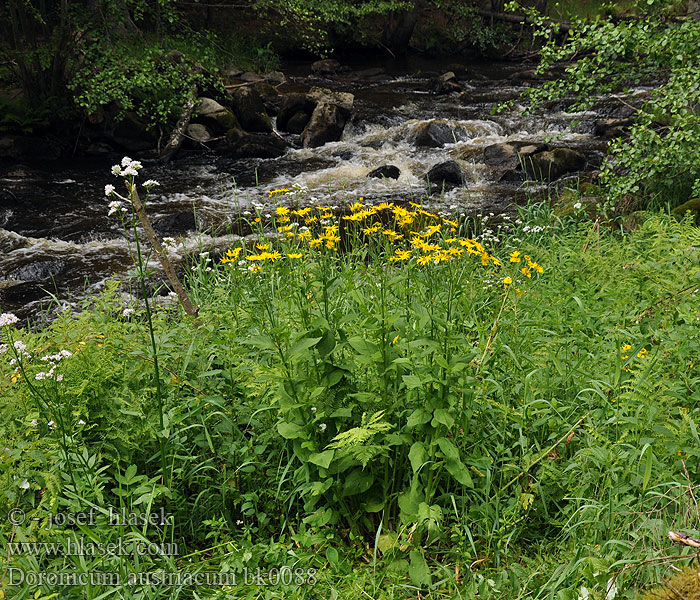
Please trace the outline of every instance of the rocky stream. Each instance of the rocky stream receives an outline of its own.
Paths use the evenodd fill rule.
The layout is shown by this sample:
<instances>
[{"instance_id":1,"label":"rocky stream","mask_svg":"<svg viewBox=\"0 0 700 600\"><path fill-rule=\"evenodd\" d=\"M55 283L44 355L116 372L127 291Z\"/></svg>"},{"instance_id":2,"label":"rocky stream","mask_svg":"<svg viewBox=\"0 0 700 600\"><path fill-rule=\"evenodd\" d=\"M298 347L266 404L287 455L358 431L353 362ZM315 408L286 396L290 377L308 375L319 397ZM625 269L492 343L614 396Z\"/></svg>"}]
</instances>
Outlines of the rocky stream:
<instances>
[{"instance_id":1,"label":"rocky stream","mask_svg":"<svg viewBox=\"0 0 700 600\"><path fill-rule=\"evenodd\" d=\"M32 160L12 149L17 139L0 145L0 232L0 308L39 323L59 310L78 307L81 300L100 292L110 278L124 279L131 263L120 221L108 216L109 199L104 194L105 184L122 185L109 170L125 154L144 163L138 180L155 179L161 184L148 197L148 210L158 235L180 238L179 259L205 251L222 251L247 232L239 221L258 210L270 212L278 201L267 192L278 187L297 190L296 197L339 207L363 197L367 202L415 200L462 216L507 211L509 206L554 185L575 184L579 177L594 178L611 136L623 134L632 110L617 99L601 98L592 112L567 113L567 102L557 102L530 116L523 115L521 105L500 114L492 114L492 106L517 97L527 86L539 84L531 67L511 63L457 64L414 59L408 62L340 66L333 62L287 65L282 81L234 81L230 87L231 105L200 99L180 150L169 161L157 160L149 144L123 138L96 144L91 157ZM252 104L252 113L239 105Z\"/></svg>"}]
</instances>

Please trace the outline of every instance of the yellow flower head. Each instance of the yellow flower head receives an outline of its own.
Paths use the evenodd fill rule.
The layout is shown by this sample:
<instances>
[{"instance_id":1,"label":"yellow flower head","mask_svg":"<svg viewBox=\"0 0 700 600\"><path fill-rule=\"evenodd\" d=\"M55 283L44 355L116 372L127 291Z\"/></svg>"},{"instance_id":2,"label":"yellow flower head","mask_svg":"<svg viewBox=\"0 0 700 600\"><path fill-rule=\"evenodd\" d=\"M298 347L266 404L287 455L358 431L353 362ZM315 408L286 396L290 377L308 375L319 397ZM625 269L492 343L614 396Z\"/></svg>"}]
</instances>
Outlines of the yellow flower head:
<instances>
[{"instance_id":1,"label":"yellow flower head","mask_svg":"<svg viewBox=\"0 0 700 600\"><path fill-rule=\"evenodd\" d=\"M515 251L510 254L510 262L515 263L521 262L520 253L519 251Z\"/></svg>"},{"instance_id":2,"label":"yellow flower head","mask_svg":"<svg viewBox=\"0 0 700 600\"><path fill-rule=\"evenodd\" d=\"M637 357L640 358L644 358L647 353L647 349L643 348L638 352Z\"/></svg>"},{"instance_id":3,"label":"yellow flower head","mask_svg":"<svg viewBox=\"0 0 700 600\"><path fill-rule=\"evenodd\" d=\"M521 270L521 271L526 277L531 278L531 271L529 267L523 267Z\"/></svg>"},{"instance_id":4,"label":"yellow flower head","mask_svg":"<svg viewBox=\"0 0 700 600\"><path fill-rule=\"evenodd\" d=\"M252 273L258 273L263 269L258 265L252 265L248 267L248 270Z\"/></svg>"},{"instance_id":5,"label":"yellow flower head","mask_svg":"<svg viewBox=\"0 0 700 600\"><path fill-rule=\"evenodd\" d=\"M503 283L507 286L511 284L512 284L513 281L512 278L508 277L506 277L503 279Z\"/></svg>"},{"instance_id":6,"label":"yellow flower head","mask_svg":"<svg viewBox=\"0 0 700 600\"><path fill-rule=\"evenodd\" d=\"M266 250L270 248L270 244L264 244L256 243L256 248L260 250Z\"/></svg>"},{"instance_id":7,"label":"yellow flower head","mask_svg":"<svg viewBox=\"0 0 700 600\"><path fill-rule=\"evenodd\" d=\"M303 254L301 253L289 253L287 256L288 258L293 259L297 259L302 258Z\"/></svg>"},{"instance_id":8,"label":"yellow flower head","mask_svg":"<svg viewBox=\"0 0 700 600\"><path fill-rule=\"evenodd\" d=\"M392 345L396 344L396 343L399 339L400 336L398 335L396 335L392 342Z\"/></svg>"},{"instance_id":9,"label":"yellow flower head","mask_svg":"<svg viewBox=\"0 0 700 600\"><path fill-rule=\"evenodd\" d=\"M280 216L284 216L289 214L290 210L288 207L281 206L276 208L276 214Z\"/></svg>"}]
</instances>

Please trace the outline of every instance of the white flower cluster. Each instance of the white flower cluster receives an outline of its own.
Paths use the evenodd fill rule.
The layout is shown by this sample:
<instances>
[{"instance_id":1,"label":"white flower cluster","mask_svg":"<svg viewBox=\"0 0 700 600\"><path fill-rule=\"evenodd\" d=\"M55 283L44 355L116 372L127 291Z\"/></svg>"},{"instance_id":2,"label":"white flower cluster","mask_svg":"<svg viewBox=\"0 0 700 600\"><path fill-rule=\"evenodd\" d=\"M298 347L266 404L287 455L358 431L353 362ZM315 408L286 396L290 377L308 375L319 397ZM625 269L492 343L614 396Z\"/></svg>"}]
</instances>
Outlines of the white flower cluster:
<instances>
[{"instance_id":1,"label":"white flower cluster","mask_svg":"<svg viewBox=\"0 0 700 600\"><path fill-rule=\"evenodd\" d=\"M20 320L12 313L2 313L0 316L0 327L11 325L16 323Z\"/></svg>"},{"instance_id":2,"label":"white flower cluster","mask_svg":"<svg viewBox=\"0 0 700 600\"><path fill-rule=\"evenodd\" d=\"M177 241L175 238L171 237L164 237L162 240L162 244L164 248L169 249L175 249L177 245Z\"/></svg>"},{"instance_id":3,"label":"white flower cluster","mask_svg":"<svg viewBox=\"0 0 700 600\"><path fill-rule=\"evenodd\" d=\"M36 380L54 379L57 381L63 381L64 377L64 374L55 375L55 370L58 363L65 358L69 358L73 356L73 354L66 350L62 350L55 354L43 356L40 361L49 362L51 366L49 370L45 372L40 372L35 375Z\"/></svg>"},{"instance_id":4,"label":"white flower cluster","mask_svg":"<svg viewBox=\"0 0 700 600\"><path fill-rule=\"evenodd\" d=\"M141 162L132 159L128 157L124 157L122 160L120 165L114 165L111 170L111 171L115 176L134 177L138 175L138 171L142 168Z\"/></svg>"},{"instance_id":5,"label":"white flower cluster","mask_svg":"<svg viewBox=\"0 0 700 600\"><path fill-rule=\"evenodd\" d=\"M109 203L109 208L108 217L118 213L126 213L127 209L124 206L123 201L116 200Z\"/></svg>"},{"instance_id":6,"label":"white flower cluster","mask_svg":"<svg viewBox=\"0 0 700 600\"><path fill-rule=\"evenodd\" d=\"M135 309L131 308L125 308L122 313L123 318L124 317L128 317L134 314L135 313Z\"/></svg>"}]
</instances>

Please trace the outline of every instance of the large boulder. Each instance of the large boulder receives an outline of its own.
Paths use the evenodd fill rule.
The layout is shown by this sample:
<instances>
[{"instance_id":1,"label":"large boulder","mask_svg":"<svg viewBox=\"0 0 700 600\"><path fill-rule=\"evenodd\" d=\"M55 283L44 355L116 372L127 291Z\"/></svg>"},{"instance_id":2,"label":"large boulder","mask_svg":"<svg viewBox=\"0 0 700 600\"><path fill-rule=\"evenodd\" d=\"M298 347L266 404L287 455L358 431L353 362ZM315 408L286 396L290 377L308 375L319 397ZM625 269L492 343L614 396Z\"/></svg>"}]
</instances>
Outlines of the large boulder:
<instances>
[{"instance_id":1,"label":"large boulder","mask_svg":"<svg viewBox=\"0 0 700 600\"><path fill-rule=\"evenodd\" d=\"M262 97L258 90L251 86L244 86L233 90L231 97L235 113L242 128L247 131L252 132L268 133L272 131L272 125L269 117L266 111L264 102Z\"/></svg>"},{"instance_id":2,"label":"large boulder","mask_svg":"<svg viewBox=\"0 0 700 600\"><path fill-rule=\"evenodd\" d=\"M347 121L350 116L354 102L354 95L350 93L334 91L324 88L314 87L307 93L307 99L315 103L315 107L309 121L301 135L303 147L317 147L329 142L340 140Z\"/></svg>"},{"instance_id":3,"label":"large boulder","mask_svg":"<svg viewBox=\"0 0 700 600\"><path fill-rule=\"evenodd\" d=\"M398 179L401 173L399 168L393 165L383 165L371 171L368 175L369 178L379 178Z\"/></svg>"},{"instance_id":4,"label":"large boulder","mask_svg":"<svg viewBox=\"0 0 700 600\"><path fill-rule=\"evenodd\" d=\"M552 181L557 179L563 175L584 169L587 161L583 154L575 150L567 148L557 148L553 150L536 153L529 157L524 162L524 168L529 177L539 180L548 181Z\"/></svg>"},{"instance_id":5,"label":"large boulder","mask_svg":"<svg viewBox=\"0 0 700 600\"><path fill-rule=\"evenodd\" d=\"M216 134L222 134L230 129L239 125L235 115L229 110L211 98L202 97L198 101L194 111L194 115L191 122L204 125L208 129Z\"/></svg>"},{"instance_id":6,"label":"large boulder","mask_svg":"<svg viewBox=\"0 0 700 600\"><path fill-rule=\"evenodd\" d=\"M292 93L284 96L277 117L276 126L279 131L290 131L293 133L301 133L308 122L315 107L316 103L305 94L297 93ZM306 115L306 121L300 131L292 131L288 129L289 123L295 116L298 124L300 117L296 117L298 114Z\"/></svg>"},{"instance_id":7,"label":"large boulder","mask_svg":"<svg viewBox=\"0 0 700 600\"><path fill-rule=\"evenodd\" d=\"M354 102L354 95L350 93L331 90L327 88L312 87L307 94L307 98L317 105L322 103L335 105L349 116L352 110Z\"/></svg>"},{"instance_id":8,"label":"large boulder","mask_svg":"<svg viewBox=\"0 0 700 600\"><path fill-rule=\"evenodd\" d=\"M290 133L297 134L302 134L309 122L312 116L305 112L301 112L301 111L294 114L291 119L289 119L286 126L286 130Z\"/></svg>"},{"instance_id":9,"label":"large boulder","mask_svg":"<svg viewBox=\"0 0 700 600\"><path fill-rule=\"evenodd\" d=\"M347 114L337 105L323 102L317 105L308 124L301 135L303 147L308 148L318 147L327 143L340 140L347 121Z\"/></svg>"},{"instance_id":10,"label":"large boulder","mask_svg":"<svg viewBox=\"0 0 700 600\"><path fill-rule=\"evenodd\" d=\"M454 133L451 127L444 121L436 120L423 124L418 130L413 144L418 147L429 147L434 148L441 147L449 143L454 143L455 139Z\"/></svg>"},{"instance_id":11,"label":"large boulder","mask_svg":"<svg viewBox=\"0 0 700 600\"><path fill-rule=\"evenodd\" d=\"M452 187L462 185L466 180L465 176L459 164L455 161L451 160L434 165L428 172L425 177L426 180L431 187L436 187L440 189L447 187Z\"/></svg>"},{"instance_id":12,"label":"large boulder","mask_svg":"<svg viewBox=\"0 0 700 600\"><path fill-rule=\"evenodd\" d=\"M281 105L282 97L274 86L268 82L257 82L251 85L262 98L265 109L268 115L273 116L278 114Z\"/></svg>"},{"instance_id":13,"label":"large boulder","mask_svg":"<svg viewBox=\"0 0 700 600\"><path fill-rule=\"evenodd\" d=\"M230 154L236 158L246 158L250 157L267 158L275 158L284 154L286 150L287 145L285 141L277 135L273 134L248 133L236 128L227 131L226 140L226 149Z\"/></svg>"}]
</instances>

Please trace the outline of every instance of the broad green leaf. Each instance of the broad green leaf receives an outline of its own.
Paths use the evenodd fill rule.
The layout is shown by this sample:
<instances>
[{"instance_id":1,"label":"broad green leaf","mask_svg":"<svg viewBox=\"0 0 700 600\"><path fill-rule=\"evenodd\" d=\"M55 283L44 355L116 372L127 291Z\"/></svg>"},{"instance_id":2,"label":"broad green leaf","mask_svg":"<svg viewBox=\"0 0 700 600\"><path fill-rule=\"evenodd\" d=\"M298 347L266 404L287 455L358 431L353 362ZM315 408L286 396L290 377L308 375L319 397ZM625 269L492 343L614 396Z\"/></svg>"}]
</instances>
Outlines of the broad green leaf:
<instances>
[{"instance_id":1,"label":"broad green leaf","mask_svg":"<svg viewBox=\"0 0 700 600\"><path fill-rule=\"evenodd\" d=\"M285 439L295 439L305 437L305 432L303 427L294 423L285 422L281 422L277 424L278 433Z\"/></svg>"},{"instance_id":2,"label":"broad green leaf","mask_svg":"<svg viewBox=\"0 0 700 600\"><path fill-rule=\"evenodd\" d=\"M427 460L427 454L423 442L415 442L411 447L409 453L409 459L410 461L414 475Z\"/></svg>"},{"instance_id":3,"label":"broad green leaf","mask_svg":"<svg viewBox=\"0 0 700 600\"><path fill-rule=\"evenodd\" d=\"M414 584L421 587L428 587L431 582L431 575L427 564L421 552L417 550L412 550L410 554L409 576Z\"/></svg>"},{"instance_id":4,"label":"broad green leaf","mask_svg":"<svg viewBox=\"0 0 700 600\"><path fill-rule=\"evenodd\" d=\"M325 469L329 469L328 468L334 458L335 452L334 450L327 450L323 452L311 454L307 460L312 463Z\"/></svg>"}]
</instances>

